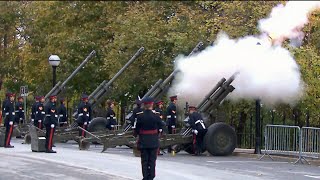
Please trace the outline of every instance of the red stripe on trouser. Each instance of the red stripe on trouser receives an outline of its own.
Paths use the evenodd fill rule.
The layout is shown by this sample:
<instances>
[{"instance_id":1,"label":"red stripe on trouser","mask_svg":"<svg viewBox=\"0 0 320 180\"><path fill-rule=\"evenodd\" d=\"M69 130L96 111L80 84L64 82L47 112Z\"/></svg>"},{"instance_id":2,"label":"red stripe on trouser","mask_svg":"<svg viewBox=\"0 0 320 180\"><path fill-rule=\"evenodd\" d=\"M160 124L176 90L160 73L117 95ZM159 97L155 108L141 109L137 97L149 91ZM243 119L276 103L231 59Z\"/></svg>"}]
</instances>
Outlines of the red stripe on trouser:
<instances>
[{"instance_id":1,"label":"red stripe on trouser","mask_svg":"<svg viewBox=\"0 0 320 180\"><path fill-rule=\"evenodd\" d=\"M53 132L53 128L51 128L50 133L49 141L48 148L50 151L52 148L52 140Z\"/></svg>"},{"instance_id":2,"label":"red stripe on trouser","mask_svg":"<svg viewBox=\"0 0 320 180\"><path fill-rule=\"evenodd\" d=\"M172 130L173 134L176 134L176 128L173 128Z\"/></svg>"},{"instance_id":3,"label":"red stripe on trouser","mask_svg":"<svg viewBox=\"0 0 320 180\"><path fill-rule=\"evenodd\" d=\"M84 128L85 130L86 125L83 125L82 128L83 128L82 133L82 137L84 137L85 133Z\"/></svg>"},{"instance_id":4,"label":"red stripe on trouser","mask_svg":"<svg viewBox=\"0 0 320 180\"><path fill-rule=\"evenodd\" d=\"M13 127L13 125L10 125L10 128L8 136L6 142L6 146L9 146L11 135Z\"/></svg>"},{"instance_id":5,"label":"red stripe on trouser","mask_svg":"<svg viewBox=\"0 0 320 180\"><path fill-rule=\"evenodd\" d=\"M196 143L196 136L197 135L193 134L193 151L195 154L196 147L195 149Z\"/></svg>"},{"instance_id":6,"label":"red stripe on trouser","mask_svg":"<svg viewBox=\"0 0 320 180\"><path fill-rule=\"evenodd\" d=\"M38 122L39 129L41 129L41 122Z\"/></svg>"}]
</instances>

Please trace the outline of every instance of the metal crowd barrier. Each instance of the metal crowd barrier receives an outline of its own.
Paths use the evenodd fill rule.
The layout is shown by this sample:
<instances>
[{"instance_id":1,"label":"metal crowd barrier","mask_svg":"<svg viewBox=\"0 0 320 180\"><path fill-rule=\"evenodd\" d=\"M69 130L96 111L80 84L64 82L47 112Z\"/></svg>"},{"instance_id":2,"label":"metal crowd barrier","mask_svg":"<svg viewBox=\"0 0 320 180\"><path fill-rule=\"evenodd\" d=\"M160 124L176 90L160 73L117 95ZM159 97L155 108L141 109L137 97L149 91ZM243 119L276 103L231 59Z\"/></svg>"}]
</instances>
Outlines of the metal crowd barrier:
<instances>
[{"instance_id":1,"label":"metal crowd barrier","mask_svg":"<svg viewBox=\"0 0 320 180\"><path fill-rule=\"evenodd\" d=\"M320 128L310 127L302 127L301 130L302 139L301 140L301 154L303 157L314 158L319 158L320 156Z\"/></svg>"},{"instance_id":2,"label":"metal crowd barrier","mask_svg":"<svg viewBox=\"0 0 320 180\"><path fill-rule=\"evenodd\" d=\"M267 156L274 160L271 156L271 154L276 155L298 156L298 160L294 163L300 162L303 163L302 159L303 160L307 161L306 160L302 155L301 148L302 141L301 140L301 130L299 126L274 125L266 125L264 134L265 138L265 149L264 153L262 157L260 157L260 161L264 156Z\"/></svg>"}]
</instances>

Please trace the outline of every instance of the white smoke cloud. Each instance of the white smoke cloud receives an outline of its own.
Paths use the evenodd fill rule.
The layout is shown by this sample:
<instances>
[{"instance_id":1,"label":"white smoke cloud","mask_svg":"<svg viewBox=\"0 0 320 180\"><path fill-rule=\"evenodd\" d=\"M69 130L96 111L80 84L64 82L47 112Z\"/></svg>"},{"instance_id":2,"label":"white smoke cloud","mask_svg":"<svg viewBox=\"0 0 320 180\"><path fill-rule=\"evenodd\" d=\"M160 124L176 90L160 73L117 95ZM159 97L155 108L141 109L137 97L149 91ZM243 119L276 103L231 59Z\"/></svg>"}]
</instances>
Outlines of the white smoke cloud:
<instances>
[{"instance_id":1,"label":"white smoke cloud","mask_svg":"<svg viewBox=\"0 0 320 180\"><path fill-rule=\"evenodd\" d=\"M290 1L284 6L281 4L275 7L268 18L260 20L258 25L261 32L260 36L249 36L237 39L231 39L224 33L220 33L217 38L214 45L209 47L192 57L180 56L176 59L176 66L181 72L175 79L172 87L169 92L169 95L175 94L179 95L180 102L188 102L193 105L197 105L204 97L216 84L223 77L227 79L236 72L240 73L236 78L232 84L236 89L227 97L232 100L260 98L264 104L271 106L281 102L293 105L303 96L304 84L301 78L299 68L293 57L288 50L281 46L284 40L290 39L291 44L297 46L301 45L304 35L302 29L308 22L308 14L315 9L320 7L320 2L307 1ZM256 45L259 41L262 45Z\"/></svg>"},{"instance_id":2,"label":"white smoke cloud","mask_svg":"<svg viewBox=\"0 0 320 180\"><path fill-rule=\"evenodd\" d=\"M228 78L236 72L240 72L232 84L236 89L227 97L233 100L243 99L241 98L250 99L260 98L263 103L270 105L280 102L292 104L302 95L303 88L298 66L288 50L279 46L273 46L267 37L259 37L249 36L235 40L231 39L225 34L221 33L218 37L213 46L208 47L200 53L190 57L181 56L177 58L177 67L181 72L175 80L174 84L171 89L170 94L178 94L182 102L188 101L190 104L197 105L204 97L216 84L222 77ZM258 41L262 45L257 45Z\"/></svg>"},{"instance_id":3,"label":"white smoke cloud","mask_svg":"<svg viewBox=\"0 0 320 180\"><path fill-rule=\"evenodd\" d=\"M271 13L268 18L260 20L258 26L261 32L265 32L265 33L269 34L276 44L281 44L284 40L288 39L292 39L299 42L296 44L301 44L302 39L303 41L304 34L301 30L308 22L308 17L309 13L318 8L320 8L320 1L290 1L285 4L287 5L280 4L273 8Z\"/></svg>"}]
</instances>

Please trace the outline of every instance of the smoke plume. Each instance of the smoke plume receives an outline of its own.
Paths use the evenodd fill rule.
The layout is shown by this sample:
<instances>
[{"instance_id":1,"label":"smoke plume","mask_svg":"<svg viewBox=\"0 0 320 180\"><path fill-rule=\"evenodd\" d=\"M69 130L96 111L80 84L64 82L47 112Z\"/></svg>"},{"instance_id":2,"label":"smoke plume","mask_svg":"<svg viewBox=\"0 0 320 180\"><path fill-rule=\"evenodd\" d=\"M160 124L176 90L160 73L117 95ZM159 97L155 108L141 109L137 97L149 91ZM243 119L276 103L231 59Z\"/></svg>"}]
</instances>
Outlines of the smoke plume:
<instances>
[{"instance_id":1,"label":"smoke plume","mask_svg":"<svg viewBox=\"0 0 320 180\"><path fill-rule=\"evenodd\" d=\"M268 18L260 20L258 26L261 32L267 33L273 39L276 44L281 44L284 40L288 39L296 41L300 44L303 39L304 34L301 30L308 22L308 17L309 13L318 8L320 8L320 1L290 1L285 4L287 5L280 4L273 8L271 13Z\"/></svg>"},{"instance_id":2,"label":"smoke plume","mask_svg":"<svg viewBox=\"0 0 320 180\"><path fill-rule=\"evenodd\" d=\"M193 105L197 105L222 77L228 78L236 72L240 72L232 84L236 89L227 97L232 100L247 99L255 99L260 98L263 103L270 106L280 103L294 104L302 97L304 84L301 78L299 67L294 58L289 51L281 46L283 41L288 39L301 42L304 35L302 31L303 26L308 23L308 13L320 6L318 2L293 2L289 1L286 6L280 5L276 6L272 11L268 19L259 20L259 28L262 34L258 36L249 36L237 39L231 39L223 32L218 35L214 45L208 47L199 53L189 57L181 55L176 59L176 68L181 71L175 79L172 87L168 95L177 94L182 103L186 101Z\"/></svg>"}]
</instances>

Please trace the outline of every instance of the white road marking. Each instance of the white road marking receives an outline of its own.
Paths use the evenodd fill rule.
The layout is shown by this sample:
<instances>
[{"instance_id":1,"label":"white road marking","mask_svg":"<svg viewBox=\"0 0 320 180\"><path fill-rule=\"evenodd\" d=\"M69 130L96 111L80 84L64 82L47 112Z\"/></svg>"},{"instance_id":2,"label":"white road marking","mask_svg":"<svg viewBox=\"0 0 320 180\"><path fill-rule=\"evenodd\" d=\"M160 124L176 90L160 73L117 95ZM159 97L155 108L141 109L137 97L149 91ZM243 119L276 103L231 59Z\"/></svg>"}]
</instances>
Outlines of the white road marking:
<instances>
[{"instance_id":1,"label":"white road marking","mask_svg":"<svg viewBox=\"0 0 320 180\"><path fill-rule=\"evenodd\" d=\"M279 163L288 164L288 162L273 162L275 161L271 162L259 161L207 161L205 162L212 163L217 163L215 164L222 163Z\"/></svg>"},{"instance_id":2,"label":"white road marking","mask_svg":"<svg viewBox=\"0 0 320 180\"><path fill-rule=\"evenodd\" d=\"M304 175L304 176L317 179L320 179L320 176L316 176L308 175Z\"/></svg>"}]
</instances>

